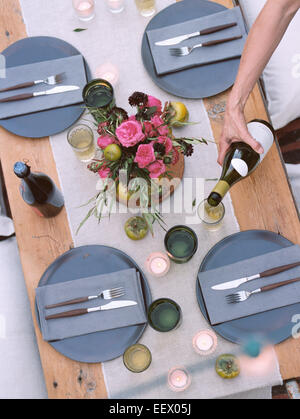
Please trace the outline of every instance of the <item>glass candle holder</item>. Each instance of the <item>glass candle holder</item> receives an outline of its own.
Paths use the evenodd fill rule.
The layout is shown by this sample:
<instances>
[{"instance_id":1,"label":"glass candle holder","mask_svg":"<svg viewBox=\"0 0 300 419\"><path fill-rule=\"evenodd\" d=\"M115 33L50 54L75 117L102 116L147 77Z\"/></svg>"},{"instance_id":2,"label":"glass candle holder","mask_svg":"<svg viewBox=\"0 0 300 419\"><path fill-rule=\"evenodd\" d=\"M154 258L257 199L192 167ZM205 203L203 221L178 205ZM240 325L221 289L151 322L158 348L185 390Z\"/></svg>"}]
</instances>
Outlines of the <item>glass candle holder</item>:
<instances>
[{"instance_id":1,"label":"glass candle holder","mask_svg":"<svg viewBox=\"0 0 300 419\"><path fill-rule=\"evenodd\" d=\"M225 214L225 208L223 203L222 202L216 206L214 207L209 204L207 200L208 199L204 199L199 205L197 211L199 217L204 226L207 230L213 231L217 230L221 227L223 218L224 218Z\"/></svg>"},{"instance_id":2,"label":"glass candle holder","mask_svg":"<svg viewBox=\"0 0 300 419\"><path fill-rule=\"evenodd\" d=\"M81 21L89 21L93 19L95 15L95 5L94 0L72 0L74 9L78 17Z\"/></svg>"},{"instance_id":3,"label":"glass candle holder","mask_svg":"<svg viewBox=\"0 0 300 419\"><path fill-rule=\"evenodd\" d=\"M124 364L128 370L135 373L139 373L145 371L150 365L152 360L152 356L150 351L145 345L139 344L135 344L126 349L123 355L123 360Z\"/></svg>"},{"instance_id":4,"label":"glass candle holder","mask_svg":"<svg viewBox=\"0 0 300 419\"><path fill-rule=\"evenodd\" d=\"M207 355L211 354L216 350L217 346L217 337L216 335L213 331L209 330L202 330L204 331L200 331L194 336L193 341L193 347L196 352L201 355Z\"/></svg>"},{"instance_id":5,"label":"glass candle holder","mask_svg":"<svg viewBox=\"0 0 300 419\"><path fill-rule=\"evenodd\" d=\"M119 13L123 11L125 7L125 0L106 0L106 3L109 10L113 13Z\"/></svg>"},{"instance_id":6,"label":"glass candle holder","mask_svg":"<svg viewBox=\"0 0 300 419\"><path fill-rule=\"evenodd\" d=\"M153 301L148 310L148 320L151 327L157 331L162 332L168 332L175 329L179 327L181 320L182 313L179 305L174 301L170 299L166 298L160 298L160 299Z\"/></svg>"},{"instance_id":7,"label":"glass candle holder","mask_svg":"<svg viewBox=\"0 0 300 419\"><path fill-rule=\"evenodd\" d=\"M155 0L135 0L136 6L142 16L147 17L148 17L152 16L155 12L156 11L155 6Z\"/></svg>"},{"instance_id":8,"label":"glass candle holder","mask_svg":"<svg viewBox=\"0 0 300 419\"><path fill-rule=\"evenodd\" d=\"M191 382L191 377L187 370L183 367L175 367L171 369L170 369L168 373L168 385L171 390L175 392L179 392L184 391L190 386Z\"/></svg>"},{"instance_id":9,"label":"glass candle holder","mask_svg":"<svg viewBox=\"0 0 300 419\"><path fill-rule=\"evenodd\" d=\"M96 77L102 79L107 80L111 85L115 87L117 85L119 78L119 71L117 67L111 63L110 62L106 62L99 66L96 70Z\"/></svg>"},{"instance_id":10,"label":"glass candle holder","mask_svg":"<svg viewBox=\"0 0 300 419\"><path fill-rule=\"evenodd\" d=\"M82 95L83 95L83 99L87 107L90 109L91 113L95 112L99 109L107 110L114 106L115 103L113 86L107 80L101 79L95 79L91 81L84 87Z\"/></svg>"},{"instance_id":11,"label":"glass candle holder","mask_svg":"<svg viewBox=\"0 0 300 419\"><path fill-rule=\"evenodd\" d=\"M67 135L67 139L75 154L80 161L85 162L89 162L95 155L96 149L94 140L94 136L93 132L90 127L84 124L77 124L69 130Z\"/></svg>"},{"instance_id":12,"label":"glass candle holder","mask_svg":"<svg viewBox=\"0 0 300 419\"><path fill-rule=\"evenodd\" d=\"M195 232L191 228L184 226L179 225L172 228L167 232L164 241L165 247L168 255L170 259L174 262L179 264L188 262L193 256L197 250L198 246L198 240Z\"/></svg>"},{"instance_id":13,"label":"glass candle holder","mask_svg":"<svg viewBox=\"0 0 300 419\"><path fill-rule=\"evenodd\" d=\"M146 261L146 265L148 272L152 275L156 277L161 277L165 275L166 275L170 268L170 261L168 257L165 253L159 252L154 252L149 255Z\"/></svg>"}]
</instances>

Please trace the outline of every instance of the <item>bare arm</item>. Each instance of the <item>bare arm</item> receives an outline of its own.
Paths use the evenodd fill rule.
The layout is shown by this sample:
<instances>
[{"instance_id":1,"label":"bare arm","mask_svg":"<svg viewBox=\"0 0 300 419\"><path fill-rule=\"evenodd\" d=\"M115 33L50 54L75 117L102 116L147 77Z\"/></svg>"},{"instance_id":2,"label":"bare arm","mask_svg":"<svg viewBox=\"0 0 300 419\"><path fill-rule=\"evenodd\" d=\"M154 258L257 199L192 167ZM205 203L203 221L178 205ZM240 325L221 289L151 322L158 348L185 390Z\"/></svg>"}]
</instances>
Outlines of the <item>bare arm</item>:
<instances>
[{"instance_id":1,"label":"bare arm","mask_svg":"<svg viewBox=\"0 0 300 419\"><path fill-rule=\"evenodd\" d=\"M300 7L300 0L268 0L252 27L249 33L242 56L237 77L228 99L226 110L223 130L219 142L219 152L218 163L222 164L228 148L233 141L243 141L247 143L258 152L262 153L263 149L259 143L251 136L247 129L244 114L244 108L248 98L263 70L283 36L290 22Z\"/></svg>"}]
</instances>

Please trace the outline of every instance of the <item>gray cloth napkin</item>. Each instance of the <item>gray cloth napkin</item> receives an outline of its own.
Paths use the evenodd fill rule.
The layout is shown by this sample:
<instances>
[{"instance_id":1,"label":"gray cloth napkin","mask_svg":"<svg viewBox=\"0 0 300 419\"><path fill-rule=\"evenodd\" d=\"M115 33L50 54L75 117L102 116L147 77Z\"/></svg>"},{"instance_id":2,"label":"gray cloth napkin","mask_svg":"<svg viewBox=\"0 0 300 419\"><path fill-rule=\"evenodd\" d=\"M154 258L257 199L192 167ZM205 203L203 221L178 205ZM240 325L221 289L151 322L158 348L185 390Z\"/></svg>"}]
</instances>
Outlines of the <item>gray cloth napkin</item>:
<instances>
[{"instance_id":1,"label":"gray cloth napkin","mask_svg":"<svg viewBox=\"0 0 300 419\"><path fill-rule=\"evenodd\" d=\"M6 79L0 79L0 89L12 86L18 84L38 80L43 80L47 77L65 72L63 80L59 85L75 85L80 87L80 89L64 93L36 97L25 100L2 103L0 105L0 119L2 119L32 113L44 110L62 107L83 102L82 95L82 89L85 85L87 80L83 58L80 54L74 56L29 64L16 67L10 67L6 69ZM46 84L39 84L28 88L18 89L11 91L0 93L0 99L24 93L28 93L41 91L45 91L54 87Z\"/></svg>"},{"instance_id":2,"label":"gray cloth napkin","mask_svg":"<svg viewBox=\"0 0 300 419\"><path fill-rule=\"evenodd\" d=\"M300 277L300 266L273 276L262 278L245 283L234 289L226 290L212 290L211 286L239 278L256 274L268 269L287 264L296 262L300 260L300 248L297 244L283 249L212 270L205 271L198 274L198 278L209 317L211 325L213 325L286 306L300 302L300 281L293 284L289 284L273 290L253 295L246 301L235 304L228 304L225 299L226 295L242 290L251 291L266 285L279 282L293 278Z\"/></svg>"},{"instance_id":3,"label":"gray cloth napkin","mask_svg":"<svg viewBox=\"0 0 300 419\"><path fill-rule=\"evenodd\" d=\"M44 340L49 341L57 340L75 336L133 325L141 324L147 322L139 274L135 269L127 269L121 271L84 278L69 281L57 284L43 286L36 289L36 299L40 321L41 329ZM52 314L77 308L83 308L100 306L117 300L133 300L137 302L137 305L104 311L93 312L75 317L45 320L46 315ZM66 306L45 310L45 306L59 302L76 298L92 295L98 295L101 291L121 286L124 287L125 293L123 297L112 300L104 300L100 298L79 304Z\"/></svg>"},{"instance_id":4,"label":"gray cloth napkin","mask_svg":"<svg viewBox=\"0 0 300 419\"><path fill-rule=\"evenodd\" d=\"M154 62L157 74L161 75L197 66L239 57L242 52L246 38L246 31L242 15L239 6L235 8L214 14L209 15L173 25L147 31L147 35L150 48ZM204 35L186 40L175 46L156 46L155 42L160 41L181 35L188 34L218 25L226 24L233 22L238 22L237 26L230 28L208 35ZM171 56L168 49L172 47L192 46L203 42L208 41L231 37L243 35L243 38L218 45L198 48L188 55L183 57Z\"/></svg>"}]
</instances>

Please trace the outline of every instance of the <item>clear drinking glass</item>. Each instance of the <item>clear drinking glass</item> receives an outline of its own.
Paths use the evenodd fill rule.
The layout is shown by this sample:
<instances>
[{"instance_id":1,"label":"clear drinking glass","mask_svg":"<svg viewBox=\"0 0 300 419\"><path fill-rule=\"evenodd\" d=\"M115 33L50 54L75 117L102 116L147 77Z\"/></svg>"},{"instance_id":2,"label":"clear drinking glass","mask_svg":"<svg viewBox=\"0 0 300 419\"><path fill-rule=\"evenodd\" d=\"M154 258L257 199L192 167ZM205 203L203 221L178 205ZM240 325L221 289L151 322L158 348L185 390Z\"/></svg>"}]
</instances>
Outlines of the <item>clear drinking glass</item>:
<instances>
[{"instance_id":1,"label":"clear drinking glass","mask_svg":"<svg viewBox=\"0 0 300 419\"><path fill-rule=\"evenodd\" d=\"M142 16L147 17L152 16L155 12L155 0L135 0L135 1L137 8Z\"/></svg>"},{"instance_id":2,"label":"clear drinking glass","mask_svg":"<svg viewBox=\"0 0 300 419\"><path fill-rule=\"evenodd\" d=\"M125 7L125 0L106 0L106 3L109 9L112 13L119 13L123 11Z\"/></svg>"},{"instance_id":3,"label":"clear drinking glass","mask_svg":"<svg viewBox=\"0 0 300 419\"><path fill-rule=\"evenodd\" d=\"M78 17L81 21L88 21L93 19L95 15L95 4L94 0L72 0L74 9Z\"/></svg>"},{"instance_id":4,"label":"clear drinking glass","mask_svg":"<svg viewBox=\"0 0 300 419\"><path fill-rule=\"evenodd\" d=\"M94 140L94 136L93 132L90 127L84 124L78 124L71 128L68 133L67 139L78 159L83 162L89 162L95 155L96 149Z\"/></svg>"},{"instance_id":5,"label":"clear drinking glass","mask_svg":"<svg viewBox=\"0 0 300 419\"><path fill-rule=\"evenodd\" d=\"M209 204L207 200L208 199L204 199L199 205L197 211L198 215L204 226L207 230L213 231L217 230L221 227L223 218L224 218L225 214L225 208L223 203L222 202L218 205L214 207Z\"/></svg>"}]
</instances>

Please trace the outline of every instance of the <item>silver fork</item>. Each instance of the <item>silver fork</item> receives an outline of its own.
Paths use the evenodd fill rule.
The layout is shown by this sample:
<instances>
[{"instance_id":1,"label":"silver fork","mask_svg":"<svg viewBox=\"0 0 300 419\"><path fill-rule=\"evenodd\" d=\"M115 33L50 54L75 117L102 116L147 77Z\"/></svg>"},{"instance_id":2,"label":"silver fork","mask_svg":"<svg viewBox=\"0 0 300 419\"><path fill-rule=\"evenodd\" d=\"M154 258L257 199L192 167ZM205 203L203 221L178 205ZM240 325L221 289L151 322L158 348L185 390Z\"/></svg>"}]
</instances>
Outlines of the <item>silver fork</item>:
<instances>
[{"instance_id":1,"label":"silver fork","mask_svg":"<svg viewBox=\"0 0 300 419\"><path fill-rule=\"evenodd\" d=\"M176 48L170 48L169 51L172 56L184 56L188 55L194 50L201 47L206 47L215 45L235 40L242 38L242 34L238 36L209 41L198 44L195 45L190 47L188 46Z\"/></svg>"},{"instance_id":2,"label":"silver fork","mask_svg":"<svg viewBox=\"0 0 300 419\"><path fill-rule=\"evenodd\" d=\"M8 87L0 90L0 92L4 92L13 90L18 89L30 87L39 84L55 85L61 83L64 77L65 73L61 73L59 74L50 76L45 79L28 82L23 83Z\"/></svg>"},{"instance_id":3,"label":"silver fork","mask_svg":"<svg viewBox=\"0 0 300 419\"><path fill-rule=\"evenodd\" d=\"M275 289L285 285L300 281L300 277L284 281L278 283L274 283L257 289L253 291L252 292L243 290L226 296L227 303L229 303L229 304L242 302L248 299L251 295Z\"/></svg>"},{"instance_id":4,"label":"silver fork","mask_svg":"<svg viewBox=\"0 0 300 419\"><path fill-rule=\"evenodd\" d=\"M45 309L49 309L63 306L68 305L80 303L99 298L104 298L102 299L108 300L120 297L124 295L125 294L124 289L123 287L116 287L118 288L109 289L105 290L100 293L96 295L87 296L61 302L58 303L45 306Z\"/></svg>"}]
</instances>

